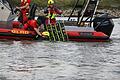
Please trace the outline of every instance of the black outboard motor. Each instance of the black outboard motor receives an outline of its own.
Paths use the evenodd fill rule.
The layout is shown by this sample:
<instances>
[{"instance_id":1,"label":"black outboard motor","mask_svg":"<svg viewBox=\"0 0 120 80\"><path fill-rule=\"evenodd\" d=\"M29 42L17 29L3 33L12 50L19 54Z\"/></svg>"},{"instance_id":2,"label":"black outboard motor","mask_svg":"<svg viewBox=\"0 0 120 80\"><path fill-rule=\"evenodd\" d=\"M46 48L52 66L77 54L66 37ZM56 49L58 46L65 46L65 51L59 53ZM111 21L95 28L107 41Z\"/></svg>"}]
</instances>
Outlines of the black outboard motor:
<instances>
[{"instance_id":1,"label":"black outboard motor","mask_svg":"<svg viewBox=\"0 0 120 80\"><path fill-rule=\"evenodd\" d=\"M112 19L108 17L108 13L105 13L99 16L100 17L95 17L93 21L95 23L93 25L95 30L101 32L102 32L109 36L109 38L113 30L114 26L114 24Z\"/></svg>"}]
</instances>

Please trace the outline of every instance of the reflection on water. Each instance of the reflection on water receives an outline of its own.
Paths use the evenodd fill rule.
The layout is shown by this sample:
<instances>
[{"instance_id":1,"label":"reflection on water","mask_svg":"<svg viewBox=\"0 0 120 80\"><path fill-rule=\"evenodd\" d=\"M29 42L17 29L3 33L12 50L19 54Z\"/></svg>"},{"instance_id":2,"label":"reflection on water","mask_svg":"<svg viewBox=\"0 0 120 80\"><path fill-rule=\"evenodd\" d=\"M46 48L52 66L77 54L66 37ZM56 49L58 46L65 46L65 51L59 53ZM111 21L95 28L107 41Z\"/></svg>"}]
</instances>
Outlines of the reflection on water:
<instances>
[{"instance_id":1,"label":"reflection on water","mask_svg":"<svg viewBox=\"0 0 120 80\"><path fill-rule=\"evenodd\" d=\"M109 42L91 42L93 43L87 42L82 42L78 43L74 42L58 42L54 43L46 41L41 42L21 41L0 41L0 80L119 80L120 78L120 46L119 48L120 42L119 44L120 39L120 35L119 31L120 31L119 25L119 21L118 20L114 20L116 25L114 29L113 33L111 37L111 41Z\"/></svg>"}]
</instances>

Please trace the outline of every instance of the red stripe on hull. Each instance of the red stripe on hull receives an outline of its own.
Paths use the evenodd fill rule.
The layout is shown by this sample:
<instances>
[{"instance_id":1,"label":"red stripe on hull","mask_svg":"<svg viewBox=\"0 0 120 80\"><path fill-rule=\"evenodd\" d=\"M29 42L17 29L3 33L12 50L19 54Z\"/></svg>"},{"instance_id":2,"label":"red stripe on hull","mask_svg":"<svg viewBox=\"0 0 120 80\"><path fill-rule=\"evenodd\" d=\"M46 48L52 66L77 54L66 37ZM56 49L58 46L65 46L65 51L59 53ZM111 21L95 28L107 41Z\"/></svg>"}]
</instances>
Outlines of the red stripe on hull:
<instances>
[{"instance_id":1,"label":"red stripe on hull","mask_svg":"<svg viewBox=\"0 0 120 80\"><path fill-rule=\"evenodd\" d=\"M33 31L24 30L20 29L15 28L11 29L0 29L0 39L6 39L19 40L33 40L33 36L35 36L37 34ZM14 31L14 32L13 33L13 31ZM16 32L17 32L17 33L16 34ZM18 34L18 32L19 32L19 33ZM26 32L27 32L27 33L26 34ZM20 33L22 34L19 34ZM27 37L27 35L28 35L28 36Z\"/></svg>"},{"instance_id":2,"label":"red stripe on hull","mask_svg":"<svg viewBox=\"0 0 120 80\"><path fill-rule=\"evenodd\" d=\"M8 33L12 31L8 29L7 29L0 29L1 34L3 32Z\"/></svg>"},{"instance_id":3,"label":"red stripe on hull","mask_svg":"<svg viewBox=\"0 0 120 80\"><path fill-rule=\"evenodd\" d=\"M109 39L105 40L100 39L102 40L92 39L69 39L69 41L82 42L106 42L111 41Z\"/></svg>"},{"instance_id":4,"label":"red stripe on hull","mask_svg":"<svg viewBox=\"0 0 120 80\"><path fill-rule=\"evenodd\" d=\"M19 31L25 31L29 32L29 34L35 35L37 34L33 31L24 30L15 28L11 29L0 29L0 33L12 33L12 30Z\"/></svg>"},{"instance_id":5,"label":"red stripe on hull","mask_svg":"<svg viewBox=\"0 0 120 80\"><path fill-rule=\"evenodd\" d=\"M17 40L33 40L33 38L20 37L16 37L8 36L0 36L0 39L4 39Z\"/></svg>"},{"instance_id":6,"label":"red stripe on hull","mask_svg":"<svg viewBox=\"0 0 120 80\"><path fill-rule=\"evenodd\" d=\"M86 42L91 41L105 41L109 39L109 36L108 36L102 32L98 32L94 31L93 32L89 31L66 31L66 33L67 33L70 40L75 41L88 41Z\"/></svg>"}]
</instances>

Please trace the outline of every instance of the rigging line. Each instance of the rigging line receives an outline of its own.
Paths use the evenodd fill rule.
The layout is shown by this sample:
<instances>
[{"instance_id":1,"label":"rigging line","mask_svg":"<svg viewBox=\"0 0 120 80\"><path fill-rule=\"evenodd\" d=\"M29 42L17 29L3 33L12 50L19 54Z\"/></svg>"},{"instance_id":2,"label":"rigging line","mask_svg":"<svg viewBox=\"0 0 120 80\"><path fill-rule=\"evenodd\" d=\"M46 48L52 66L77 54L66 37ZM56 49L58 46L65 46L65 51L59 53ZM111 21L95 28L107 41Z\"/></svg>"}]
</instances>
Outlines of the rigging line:
<instances>
[{"instance_id":1,"label":"rigging line","mask_svg":"<svg viewBox=\"0 0 120 80\"><path fill-rule=\"evenodd\" d=\"M85 7L82 12L81 15L80 19L78 23L79 24L81 24L82 19L83 21L84 14L89 4L90 0L88 0Z\"/></svg>"},{"instance_id":2,"label":"rigging line","mask_svg":"<svg viewBox=\"0 0 120 80\"><path fill-rule=\"evenodd\" d=\"M79 1L80 0L77 0L73 9L68 19L69 22L70 18L72 15Z\"/></svg>"}]
</instances>

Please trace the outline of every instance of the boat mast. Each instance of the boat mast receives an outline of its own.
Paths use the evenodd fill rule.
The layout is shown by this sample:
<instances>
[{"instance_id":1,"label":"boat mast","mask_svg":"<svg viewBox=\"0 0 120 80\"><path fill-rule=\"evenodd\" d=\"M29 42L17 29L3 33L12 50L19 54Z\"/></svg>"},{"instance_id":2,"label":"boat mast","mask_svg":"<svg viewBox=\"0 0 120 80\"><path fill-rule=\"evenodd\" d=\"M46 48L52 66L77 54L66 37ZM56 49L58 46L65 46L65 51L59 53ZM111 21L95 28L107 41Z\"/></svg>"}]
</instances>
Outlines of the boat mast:
<instances>
[{"instance_id":1,"label":"boat mast","mask_svg":"<svg viewBox=\"0 0 120 80\"><path fill-rule=\"evenodd\" d=\"M80 0L78 0L76 1L75 5L68 19L68 22L72 16L80 1ZM81 7L79 7L80 8L80 11L78 11L78 15L79 15L79 13L81 13L82 10L82 11L86 2L86 0L83 0L84 1L82 4ZM79 17L79 16L78 17Z\"/></svg>"},{"instance_id":2,"label":"boat mast","mask_svg":"<svg viewBox=\"0 0 120 80\"><path fill-rule=\"evenodd\" d=\"M68 21L69 21L76 8L77 4L78 6L79 0L77 0L73 9L68 19Z\"/></svg>"},{"instance_id":3,"label":"boat mast","mask_svg":"<svg viewBox=\"0 0 120 80\"><path fill-rule=\"evenodd\" d=\"M89 4L90 0L87 0L86 6L84 8L81 13L80 20L79 18L78 24L81 24L82 20L83 20L84 16L85 13Z\"/></svg>"},{"instance_id":4,"label":"boat mast","mask_svg":"<svg viewBox=\"0 0 120 80\"><path fill-rule=\"evenodd\" d=\"M89 22L89 27L93 26L92 25L92 22L94 21L92 21L97 9L99 2L99 0L87 0L86 6L84 8L81 13L81 15L77 16L81 18L78 19L78 25L81 26L81 23L85 22ZM86 18L86 20L82 20L85 18Z\"/></svg>"}]
</instances>

